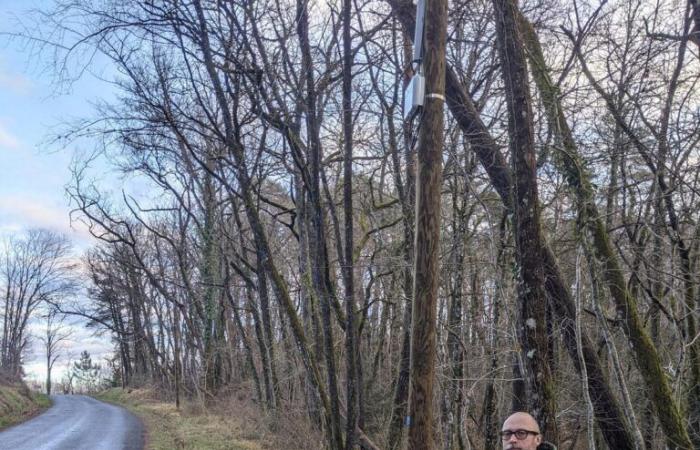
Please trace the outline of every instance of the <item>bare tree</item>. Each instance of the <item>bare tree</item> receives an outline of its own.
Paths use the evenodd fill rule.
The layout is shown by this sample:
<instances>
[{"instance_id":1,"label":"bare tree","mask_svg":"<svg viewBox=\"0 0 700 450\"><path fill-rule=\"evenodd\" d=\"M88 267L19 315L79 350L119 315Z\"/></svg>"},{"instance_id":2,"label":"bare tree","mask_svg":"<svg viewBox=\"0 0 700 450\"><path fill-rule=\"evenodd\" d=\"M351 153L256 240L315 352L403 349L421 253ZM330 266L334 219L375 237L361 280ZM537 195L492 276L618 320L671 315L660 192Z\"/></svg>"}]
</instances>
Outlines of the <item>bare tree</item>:
<instances>
[{"instance_id":1,"label":"bare tree","mask_svg":"<svg viewBox=\"0 0 700 450\"><path fill-rule=\"evenodd\" d=\"M513 0L453 2L446 13L446 35L416 147L410 127L399 123L416 8L409 0L328 2L308 0L193 1L69 0L54 14L42 18L78 41L55 48L68 59L85 51L100 51L119 67L119 100L98 108L98 120L79 124L63 136L98 136L107 144L94 150L116 169L149 184L149 195L107 195L99 180L87 183L89 168L77 170L70 192L78 211L102 243L88 255L90 306L72 311L112 334L123 384L156 383L169 398L211 400L231 384L246 385L268 414L297 412L316 426L328 448L373 447L367 429L387 448L401 449L410 386L410 446L461 448L497 447L499 417L513 400L511 362L518 357L518 385L527 387L520 406L534 410L550 438L573 448L584 442L621 449L689 444L684 428L697 440L698 409L697 268L700 263L698 86L697 33L697 1L688 1L683 16L673 1L609 0L598 3L553 0L533 5ZM436 109L442 95L451 114L438 122ZM591 277L579 275L586 263Z\"/></svg>"},{"instance_id":2,"label":"bare tree","mask_svg":"<svg viewBox=\"0 0 700 450\"><path fill-rule=\"evenodd\" d=\"M62 343L72 337L73 331L68 328L64 322L65 316L61 314L54 308L50 308L45 317L45 329L44 334L39 336L39 340L42 342L46 355L46 368L47 372L46 379L46 391L47 395L51 395L52 391L52 380L51 376L54 365L59 358L63 356L62 350L63 346Z\"/></svg>"},{"instance_id":3,"label":"bare tree","mask_svg":"<svg viewBox=\"0 0 700 450\"><path fill-rule=\"evenodd\" d=\"M41 229L33 229L22 235L9 236L2 244L2 251L0 263L0 286L4 296L2 305L2 337L0 341L0 365L4 371L12 376L19 377L22 370L23 356L28 344L27 326L40 306L48 304L56 304L75 290L75 263L71 258L72 254L71 245L67 238L52 231Z\"/></svg>"}]
</instances>

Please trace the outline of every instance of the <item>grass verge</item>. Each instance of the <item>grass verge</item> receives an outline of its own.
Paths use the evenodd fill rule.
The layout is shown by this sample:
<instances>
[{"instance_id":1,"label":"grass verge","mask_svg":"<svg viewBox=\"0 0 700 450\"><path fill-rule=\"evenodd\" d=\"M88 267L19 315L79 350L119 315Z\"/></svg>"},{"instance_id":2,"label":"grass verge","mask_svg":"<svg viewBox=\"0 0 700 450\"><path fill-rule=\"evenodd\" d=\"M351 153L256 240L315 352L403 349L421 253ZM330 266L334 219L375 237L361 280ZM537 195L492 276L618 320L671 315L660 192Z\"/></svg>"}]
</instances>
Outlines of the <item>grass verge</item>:
<instances>
[{"instance_id":1,"label":"grass verge","mask_svg":"<svg viewBox=\"0 0 700 450\"><path fill-rule=\"evenodd\" d=\"M208 412L191 405L184 405L179 412L173 404L159 401L149 389L135 389L127 391L120 388L112 388L94 396L98 399L119 405L131 411L143 421L147 432L146 449L153 450L191 449L232 450L262 450L269 448L262 444L261 436L246 429L247 425L236 417Z\"/></svg>"},{"instance_id":2,"label":"grass verge","mask_svg":"<svg viewBox=\"0 0 700 450\"><path fill-rule=\"evenodd\" d=\"M50 407L51 403L49 397L44 394L30 392L26 386L20 383L2 383L0 386L0 430L27 420L41 413Z\"/></svg>"}]
</instances>

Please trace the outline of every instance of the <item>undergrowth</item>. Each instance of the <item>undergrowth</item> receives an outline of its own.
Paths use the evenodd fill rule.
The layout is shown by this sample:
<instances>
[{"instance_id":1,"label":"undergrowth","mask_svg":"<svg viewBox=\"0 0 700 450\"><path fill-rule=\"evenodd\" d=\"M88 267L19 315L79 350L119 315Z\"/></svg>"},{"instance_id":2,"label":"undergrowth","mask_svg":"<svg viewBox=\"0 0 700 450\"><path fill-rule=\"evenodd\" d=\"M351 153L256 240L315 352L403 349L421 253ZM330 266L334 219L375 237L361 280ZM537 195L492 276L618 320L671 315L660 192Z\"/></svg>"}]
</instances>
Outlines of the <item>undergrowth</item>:
<instances>
[{"instance_id":1,"label":"undergrowth","mask_svg":"<svg viewBox=\"0 0 700 450\"><path fill-rule=\"evenodd\" d=\"M268 450L284 448L292 450L297 449L310 450L321 447L319 435L304 420L300 420L291 408L279 408L285 412L264 413L248 399L241 395L230 392L204 405L201 401L192 400L184 401L178 411L173 402L162 400L153 389L129 389L113 388L96 395L96 398L126 407L143 420L146 430L146 448L154 450L190 449L235 450Z\"/></svg>"}]
</instances>

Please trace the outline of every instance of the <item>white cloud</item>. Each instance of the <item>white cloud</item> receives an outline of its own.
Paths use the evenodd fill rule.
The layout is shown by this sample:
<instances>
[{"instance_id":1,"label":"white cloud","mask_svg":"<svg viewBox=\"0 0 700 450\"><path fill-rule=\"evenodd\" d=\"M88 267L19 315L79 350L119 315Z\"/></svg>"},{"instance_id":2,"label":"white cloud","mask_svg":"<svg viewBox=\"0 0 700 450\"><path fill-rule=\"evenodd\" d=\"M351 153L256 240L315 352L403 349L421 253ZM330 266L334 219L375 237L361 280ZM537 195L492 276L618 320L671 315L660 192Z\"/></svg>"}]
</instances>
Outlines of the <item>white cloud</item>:
<instances>
[{"instance_id":1,"label":"white cloud","mask_svg":"<svg viewBox=\"0 0 700 450\"><path fill-rule=\"evenodd\" d=\"M6 128L1 122L0 124L0 147L6 147L4 148L15 150L20 148L21 146L20 140L16 137L8 130Z\"/></svg>"},{"instance_id":2,"label":"white cloud","mask_svg":"<svg viewBox=\"0 0 700 450\"><path fill-rule=\"evenodd\" d=\"M92 241L92 238L84 224L80 222L75 222L71 225L69 215L66 207L58 207L26 196L14 195L15 196L5 195L0 197L0 234L8 233L30 228L48 228L65 234L85 243Z\"/></svg>"},{"instance_id":3,"label":"white cloud","mask_svg":"<svg viewBox=\"0 0 700 450\"><path fill-rule=\"evenodd\" d=\"M4 73L0 73L0 88L11 92L16 95L27 95L31 90L32 86L32 82L27 78L21 75Z\"/></svg>"},{"instance_id":4,"label":"white cloud","mask_svg":"<svg viewBox=\"0 0 700 450\"><path fill-rule=\"evenodd\" d=\"M5 196L0 198L0 211L5 220L13 220L22 222L34 227L44 227L64 231L69 223L68 216L64 210L52 207L30 198L15 196Z\"/></svg>"}]
</instances>

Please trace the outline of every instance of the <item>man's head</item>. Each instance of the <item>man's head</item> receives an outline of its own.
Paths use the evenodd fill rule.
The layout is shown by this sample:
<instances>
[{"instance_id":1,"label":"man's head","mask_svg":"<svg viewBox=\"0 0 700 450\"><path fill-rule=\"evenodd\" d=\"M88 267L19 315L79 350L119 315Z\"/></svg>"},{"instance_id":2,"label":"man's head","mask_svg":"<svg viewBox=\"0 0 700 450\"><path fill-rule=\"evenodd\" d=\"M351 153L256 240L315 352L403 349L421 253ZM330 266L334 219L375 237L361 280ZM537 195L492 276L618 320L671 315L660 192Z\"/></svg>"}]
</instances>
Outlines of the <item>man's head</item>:
<instances>
[{"instance_id":1,"label":"man's head","mask_svg":"<svg viewBox=\"0 0 700 450\"><path fill-rule=\"evenodd\" d=\"M504 450L535 450L542 440L539 427L536 421L530 414L523 412L516 412L508 417L503 424L501 433Z\"/></svg>"}]
</instances>

